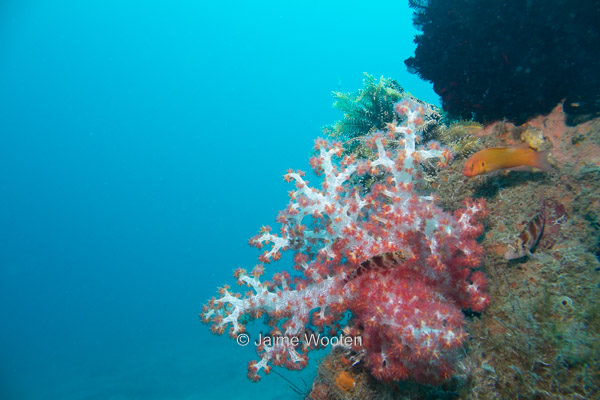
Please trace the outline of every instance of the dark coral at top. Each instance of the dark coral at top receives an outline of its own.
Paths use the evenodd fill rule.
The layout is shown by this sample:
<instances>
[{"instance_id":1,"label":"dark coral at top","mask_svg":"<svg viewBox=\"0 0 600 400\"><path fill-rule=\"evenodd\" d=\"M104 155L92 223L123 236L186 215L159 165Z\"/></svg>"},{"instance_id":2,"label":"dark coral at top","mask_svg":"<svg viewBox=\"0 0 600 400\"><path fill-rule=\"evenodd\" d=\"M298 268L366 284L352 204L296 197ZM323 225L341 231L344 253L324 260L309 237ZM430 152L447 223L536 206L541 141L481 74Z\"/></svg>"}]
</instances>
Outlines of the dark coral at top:
<instances>
[{"instance_id":1,"label":"dark coral at top","mask_svg":"<svg viewBox=\"0 0 600 400\"><path fill-rule=\"evenodd\" d=\"M498 0L408 0L415 11L414 24L423 32L415 38L417 46L414 56L405 61L410 71L433 83L434 89L442 98L443 108L452 116L469 119L473 117L481 123L505 118L520 124L533 115L549 113L556 104L566 98L565 111L572 113L598 113L600 109L600 35L600 0L514 0L510 1Z\"/></svg>"}]
</instances>

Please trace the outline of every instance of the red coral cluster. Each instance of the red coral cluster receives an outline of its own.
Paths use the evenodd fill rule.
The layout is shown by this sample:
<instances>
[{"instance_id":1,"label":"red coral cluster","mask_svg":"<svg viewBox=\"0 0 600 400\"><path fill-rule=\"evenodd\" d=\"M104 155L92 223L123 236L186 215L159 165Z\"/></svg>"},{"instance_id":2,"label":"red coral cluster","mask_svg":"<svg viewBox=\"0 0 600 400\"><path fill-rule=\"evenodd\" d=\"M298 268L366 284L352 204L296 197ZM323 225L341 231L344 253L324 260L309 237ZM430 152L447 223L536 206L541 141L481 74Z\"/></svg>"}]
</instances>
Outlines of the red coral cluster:
<instances>
[{"instance_id":1,"label":"red coral cluster","mask_svg":"<svg viewBox=\"0 0 600 400\"><path fill-rule=\"evenodd\" d=\"M357 293L350 305L363 339L362 345L367 351L366 362L375 377L384 381L398 380L410 378L421 383L437 383L451 376L455 354L452 350L461 346L466 336L463 327L465 323L461 308L482 311L490 301L485 292L487 281L481 270L472 272L471 267L479 265L482 249L474 240L482 233L482 227L474 221L475 213L472 202L466 209L459 213L458 220L468 217L470 229L463 230L458 240L446 240L444 251L436 255L430 253L426 238L422 233L410 232L407 242L411 244L412 257L406 258L397 255L377 256L370 260L371 266L360 276L347 284L347 289Z\"/></svg>"},{"instance_id":2,"label":"red coral cluster","mask_svg":"<svg viewBox=\"0 0 600 400\"><path fill-rule=\"evenodd\" d=\"M413 379L422 382L437 383L450 375L456 349L466 337L461 309L483 310L488 302L485 275L472 269L479 267L482 250L475 240L484 230L478 219L486 212L483 201L467 201L464 208L452 215L435 206L433 197L417 193L413 186L421 161L431 158L444 159L446 151L434 145L427 147L416 147L423 122L423 107L415 102L405 100L396 108L404 119L401 124L392 126L387 134L377 133L368 143L378 155L373 161L358 161L351 157L340 160L341 147L319 139L316 144L318 155L310 162L316 173L322 176L321 188L310 187L301 172L289 171L284 178L295 183L296 189L290 193L290 204L276 218L281 227L278 235L266 226L249 242L264 251L259 260L263 263L280 260L283 251L293 251L294 268L302 273L292 278L288 272L275 273L271 282L260 282L264 269L260 264L249 273L241 269L235 272L238 283L252 289L243 297L224 288L203 308L202 318L218 334L228 328L233 338L245 331L245 324L264 315L268 316L271 331L257 349L261 360L249 363L249 377L256 381L261 368L268 372L271 364L297 369L306 366L308 349L332 343L328 339L343 333L360 339L341 343L365 355L367 367L381 380ZM356 178L368 173L379 182L366 190ZM398 147L388 146L390 141L402 144ZM351 319L344 317L345 311L352 311ZM315 343L323 336L329 341Z\"/></svg>"}]
</instances>

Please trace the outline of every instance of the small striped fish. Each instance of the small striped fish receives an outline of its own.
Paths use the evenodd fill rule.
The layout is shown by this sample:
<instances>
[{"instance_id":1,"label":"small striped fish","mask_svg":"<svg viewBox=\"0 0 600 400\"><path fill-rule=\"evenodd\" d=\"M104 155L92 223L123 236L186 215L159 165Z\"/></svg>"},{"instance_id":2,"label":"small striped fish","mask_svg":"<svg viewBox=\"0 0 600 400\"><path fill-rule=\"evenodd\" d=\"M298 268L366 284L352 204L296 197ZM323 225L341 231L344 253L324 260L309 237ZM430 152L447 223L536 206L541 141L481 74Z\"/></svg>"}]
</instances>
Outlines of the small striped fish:
<instances>
[{"instance_id":1,"label":"small striped fish","mask_svg":"<svg viewBox=\"0 0 600 400\"><path fill-rule=\"evenodd\" d=\"M543 234L545 226L545 218L544 205L542 205L542 211L531 220L525 230L518 237L513 245L509 245L509 248L505 254L506 259L510 260L532 255Z\"/></svg>"},{"instance_id":2,"label":"small striped fish","mask_svg":"<svg viewBox=\"0 0 600 400\"><path fill-rule=\"evenodd\" d=\"M372 257L362 262L344 281L346 283L357 278L367 271L388 270L400 265L406 260L406 254L402 251L397 251L395 252L384 253Z\"/></svg>"}]
</instances>

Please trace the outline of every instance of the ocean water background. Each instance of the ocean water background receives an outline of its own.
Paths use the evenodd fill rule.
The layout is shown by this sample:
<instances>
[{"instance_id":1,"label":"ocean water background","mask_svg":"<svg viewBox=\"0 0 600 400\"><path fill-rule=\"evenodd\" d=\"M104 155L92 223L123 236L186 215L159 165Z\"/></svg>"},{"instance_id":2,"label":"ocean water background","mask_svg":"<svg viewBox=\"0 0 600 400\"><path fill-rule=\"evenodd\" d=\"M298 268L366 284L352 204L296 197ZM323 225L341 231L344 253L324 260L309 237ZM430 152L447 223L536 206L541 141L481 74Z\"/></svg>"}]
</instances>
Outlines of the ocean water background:
<instances>
[{"instance_id":1,"label":"ocean water background","mask_svg":"<svg viewBox=\"0 0 600 400\"><path fill-rule=\"evenodd\" d=\"M7 0L0 5L0 399L149 399L298 398L283 379L273 374L254 385L245 378L247 362L255 356L253 347L241 348L227 337L215 337L196 317L202 305L222 283L234 284L233 268L253 267L258 253L246 243L262 224L273 224L278 210L286 206L288 185L281 179L287 168L306 170L313 140L321 134L321 127L342 117L332 106L332 90L353 91L362 87L363 72L393 77L419 99L439 103L430 86L407 72L402 61L413 53L415 33L406 1L207 2L201 1L57 1ZM314 362L301 373L284 373L302 388L314 375ZM280 261L269 269L287 267Z\"/></svg>"}]
</instances>

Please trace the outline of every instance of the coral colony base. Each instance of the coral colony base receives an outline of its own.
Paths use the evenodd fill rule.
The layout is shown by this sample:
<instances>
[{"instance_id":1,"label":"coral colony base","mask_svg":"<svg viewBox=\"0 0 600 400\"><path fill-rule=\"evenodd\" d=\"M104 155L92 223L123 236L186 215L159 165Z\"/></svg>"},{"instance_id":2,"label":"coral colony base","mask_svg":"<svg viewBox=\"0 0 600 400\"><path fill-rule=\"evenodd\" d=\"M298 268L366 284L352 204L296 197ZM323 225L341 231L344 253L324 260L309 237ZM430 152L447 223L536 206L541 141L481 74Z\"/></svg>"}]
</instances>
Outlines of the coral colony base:
<instances>
[{"instance_id":1,"label":"coral colony base","mask_svg":"<svg viewBox=\"0 0 600 400\"><path fill-rule=\"evenodd\" d=\"M287 338L291 340L260 340L256 348L260 359L249 363L249 379L258 380L261 368L268 374L272 365L301 370L307 363L307 353L315 344L302 339L308 335L361 337L348 346L362 355L361 359L377 379L384 381L410 379L424 383L438 383L450 376L456 352L465 339L463 309L482 311L489 302L484 273L477 271L483 250L475 240L484 230L478 221L486 212L482 201L465 201L463 208L450 215L437 207L432 196L419 195L412 184L418 178L420 162L430 157L445 165L451 155L433 142L426 148L417 145L424 112L423 106L406 97L394 107L402 123L388 125L388 133L379 132L366 140L377 156L373 161L357 160L352 156L341 157L341 145L318 139L315 147L318 154L309 161L316 174L322 176L321 189L309 186L302 171L290 171L284 176L287 181L295 181L296 190L290 192L291 202L277 217L281 232L275 235L269 227L263 227L258 235L250 239L250 244L259 248L270 246L259 258L261 263L250 272L240 269L235 272L238 284L251 288L245 295L231 292L228 285L219 289L219 298L213 298L204 306L201 317L217 335L228 329L233 338L243 333L247 322L265 316L271 328L268 338ZM264 264L279 260L282 251L293 251L294 268L303 274L294 278L287 272L274 273L271 281L260 282ZM377 180L368 190L356 178L369 174Z\"/></svg>"}]
</instances>

